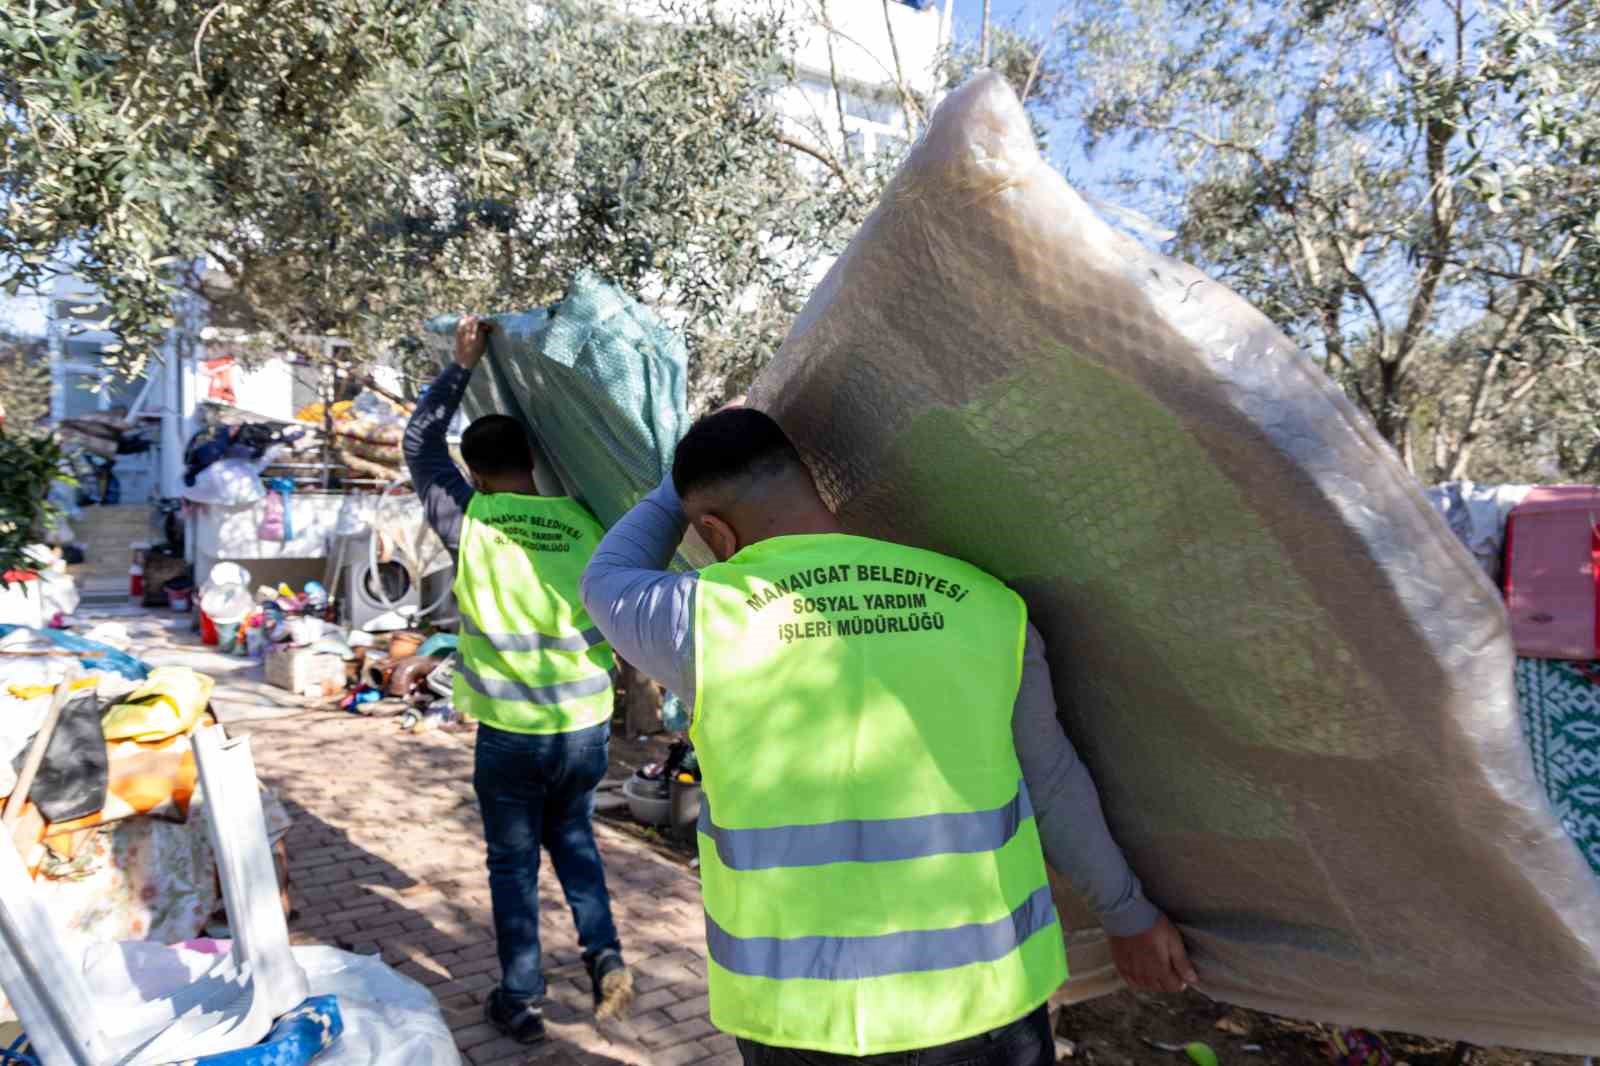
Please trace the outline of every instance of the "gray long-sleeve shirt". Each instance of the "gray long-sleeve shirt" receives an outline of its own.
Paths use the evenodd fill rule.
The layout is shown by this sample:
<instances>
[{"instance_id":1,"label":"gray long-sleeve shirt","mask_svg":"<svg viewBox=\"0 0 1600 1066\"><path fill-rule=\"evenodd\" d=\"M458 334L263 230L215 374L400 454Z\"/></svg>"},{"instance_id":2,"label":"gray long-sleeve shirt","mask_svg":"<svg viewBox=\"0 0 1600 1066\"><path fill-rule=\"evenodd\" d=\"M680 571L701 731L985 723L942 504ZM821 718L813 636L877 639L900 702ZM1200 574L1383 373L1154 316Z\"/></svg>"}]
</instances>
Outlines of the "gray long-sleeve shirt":
<instances>
[{"instance_id":1,"label":"gray long-sleeve shirt","mask_svg":"<svg viewBox=\"0 0 1600 1066\"><path fill-rule=\"evenodd\" d=\"M1117 937L1139 934L1153 926L1158 916L1110 833L1090 775L1059 726L1043 639L1029 624L1021 682L1013 713L1014 740L1047 859L1090 902L1108 933ZM693 602L698 575L665 570L686 530L687 518L669 477L617 523L601 542L582 579L581 593L587 612L618 654L688 702L694 698Z\"/></svg>"},{"instance_id":2,"label":"gray long-sleeve shirt","mask_svg":"<svg viewBox=\"0 0 1600 1066\"><path fill-rule=\"evenodd\" d=\"M448 428L458 409L470 379L471 371L453 363L442 371L420 399L407 425L403 439L403 453L428 522L454 556L457 552L464 515L475 490L462 474L449 454L447 439Z\"/></svg>"}]
</instances>

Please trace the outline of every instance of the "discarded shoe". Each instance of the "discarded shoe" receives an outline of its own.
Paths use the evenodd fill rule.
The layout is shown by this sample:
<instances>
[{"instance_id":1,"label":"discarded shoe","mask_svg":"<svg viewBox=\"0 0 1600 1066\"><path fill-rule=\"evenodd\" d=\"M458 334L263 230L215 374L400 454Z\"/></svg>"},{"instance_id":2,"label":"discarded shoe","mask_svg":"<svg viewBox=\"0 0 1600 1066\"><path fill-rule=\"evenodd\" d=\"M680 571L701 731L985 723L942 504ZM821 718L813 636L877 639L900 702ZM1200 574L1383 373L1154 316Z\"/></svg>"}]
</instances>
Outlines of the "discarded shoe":
<instances>
[{"instance_id":1,"label":"discarded shoe","mask_svg":"<svg viewBox=\"0 0 1600 1066\"><path fill-rule=\"evenodd\" d=\"M634 986L632 977L619 952L606 952L589 964L594 997L596 1020L602 1021L617 1017L626 1012L634 997Z\"/></svg>"}]
</instances>

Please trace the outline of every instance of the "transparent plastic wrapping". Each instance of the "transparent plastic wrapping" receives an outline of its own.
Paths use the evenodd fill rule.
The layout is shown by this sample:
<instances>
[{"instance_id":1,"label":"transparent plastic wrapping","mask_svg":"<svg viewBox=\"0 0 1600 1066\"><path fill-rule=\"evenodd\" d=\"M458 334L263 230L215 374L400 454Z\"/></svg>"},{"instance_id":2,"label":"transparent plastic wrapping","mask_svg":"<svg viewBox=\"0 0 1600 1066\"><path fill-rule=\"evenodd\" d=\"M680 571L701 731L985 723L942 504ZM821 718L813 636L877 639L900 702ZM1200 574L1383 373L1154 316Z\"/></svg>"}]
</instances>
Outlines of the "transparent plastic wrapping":
<instances>
[{"instance_id":1,"label":"transparent plastic wrapping","mask_svg":"<svg viewBox=\"0 0 1600 1066\"><path fill-rule=\"evenodd\" d=\"M1039 156L1020 105L999 77L983 75L948 98L870 219L815 293L750 398L785 424L850 530L942 550L987 568L1022 592L1047 642L1064 726L1094 773L1113 829L1154 899L1183 925L1208 995L1290 1016L1556 1051L1600 1053L1600 885L1555 820L1534 775L1516 709L1507 621L1496 591L1364 416L1258 312L1222 285L1111 230ZM1093 918L1064 890L1058 898L1079 950L1091 948Z\"/></svg>"}]
</instances>

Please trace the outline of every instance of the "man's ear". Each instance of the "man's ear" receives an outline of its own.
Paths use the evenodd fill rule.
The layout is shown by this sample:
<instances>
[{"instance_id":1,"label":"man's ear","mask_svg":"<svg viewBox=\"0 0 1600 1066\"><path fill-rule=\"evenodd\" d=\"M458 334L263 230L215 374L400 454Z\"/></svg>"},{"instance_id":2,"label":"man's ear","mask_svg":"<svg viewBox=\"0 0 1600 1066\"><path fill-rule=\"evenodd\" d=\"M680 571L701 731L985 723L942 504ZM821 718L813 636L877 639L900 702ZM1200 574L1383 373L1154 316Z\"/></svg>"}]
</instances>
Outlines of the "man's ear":
<instances>
[{"instance_id":1,"label":"man's ear","mask_svg":"<svg viewBox=\"0 0 1600 1066\"><path fill-rule=\"evenodd\" d=\"M737 534L729 523L715 513L706 513L696 518L694 523L697 531L719 562L724 562L736 554L740 547Z\"/></svg>"}]
</instances>

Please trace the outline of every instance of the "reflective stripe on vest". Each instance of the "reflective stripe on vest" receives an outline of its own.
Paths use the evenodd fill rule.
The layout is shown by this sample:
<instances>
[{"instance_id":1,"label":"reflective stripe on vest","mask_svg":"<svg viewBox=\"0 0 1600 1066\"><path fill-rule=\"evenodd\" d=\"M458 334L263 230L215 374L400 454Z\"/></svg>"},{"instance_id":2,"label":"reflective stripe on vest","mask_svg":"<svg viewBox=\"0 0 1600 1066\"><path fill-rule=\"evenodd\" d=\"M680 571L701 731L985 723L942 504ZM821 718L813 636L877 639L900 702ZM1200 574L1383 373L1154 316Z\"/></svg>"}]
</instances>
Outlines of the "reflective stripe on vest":
<instances>
[{"instance_id":1,"label":"reflective stripe on vest","mask_svg":"<svg viewBox=\"0 0 1600 1066\"><path fill-rule=\"evenodd\" d=\"M999 808L956 814L948 813L872 821L854 820L821 824L748 829L728 829L715 825L709 802L703 801L697 830L713 841L722 864L735 871L818 865L840 862L886 862L934 855L998 850L1015 836L1024 820L1034 816L1024 785L1019 782L1015 797Z\"/></svg>"},{"instance_id":2,"label":"reflective stripe on vest","mask_svg":"<svg viewBox=\"0 0 1600 1066\"><path fill-rule=\"evenodd\" d=\"M949 928L852 937L740 938L729 934L707 916L707 946L711 959L720 967L737 974L783 980L797 979L834 980L843 972L856 979L941 970L994 961L1011 954L1035 934L1058 923L1048 885L1035 890L1015 911L993 922Z\"/></svg>"},{"instance_id":3,"label":"reflective stripe on vest","mask_svg":"<svg viewBox=\"0 0 1600 1066\"><path fill-rule=\"evenodd\" d=\"M480 677L467 663L461 663L456 674L469 688L492 700L515 701L531 704L556 704L610 690L613 684L613 675L609 673L598 674L580 680L537 687L530 686L520 681Z\"/></svg>"},{"instance_id":4,"label":"reflective stripe on vest","mask_svg":"<svg viewBox=\"0 0 1600 1066\"><path fill-rule=\"evenodd\" d=\"M561 637L549 637L536 633L484 633L471 618L463 615L462 622L462 632L464 636L481 638L497 651L532 651L537 650L582 651L607 644L605 639L597 627L592 627L579 634Z\"/></svg>"},{"instance_id":5,"label":"reflective stripe on vest","mask_svg":"<svg viewBox=\"0 0 1600 1066\"><path fill-rule=\"evenodd\" d=\"M548 734L581 730L611 719L613 708L614 657L582 606L578 591L580 577L602 534L600 526L582 505L571 499L479 492L472 497L463 523L454 589L463 621L452 693L457 708L487 724L513 733Z\"/></svg>"},{"instance_id":6,"label":"reflective stripe on vest","mask_svg":"<svg viewBox=\"0 0 1600 1066\"><path fill-rule=\"evenodd\" d=\"M692 733L705 781L699 839L707 929L711 1018L722 1030L763 1043L859 1056L937 1046L1006 1025L1043 1003L1066 977L1064 943L1050 896L1037 829L1012 741L1011 718L1020 678L1026 612L1018 596L976 568L943 556L857 536L775 537L701 572L695 599L696 709Z\"/></svg>"}]
</instances>

